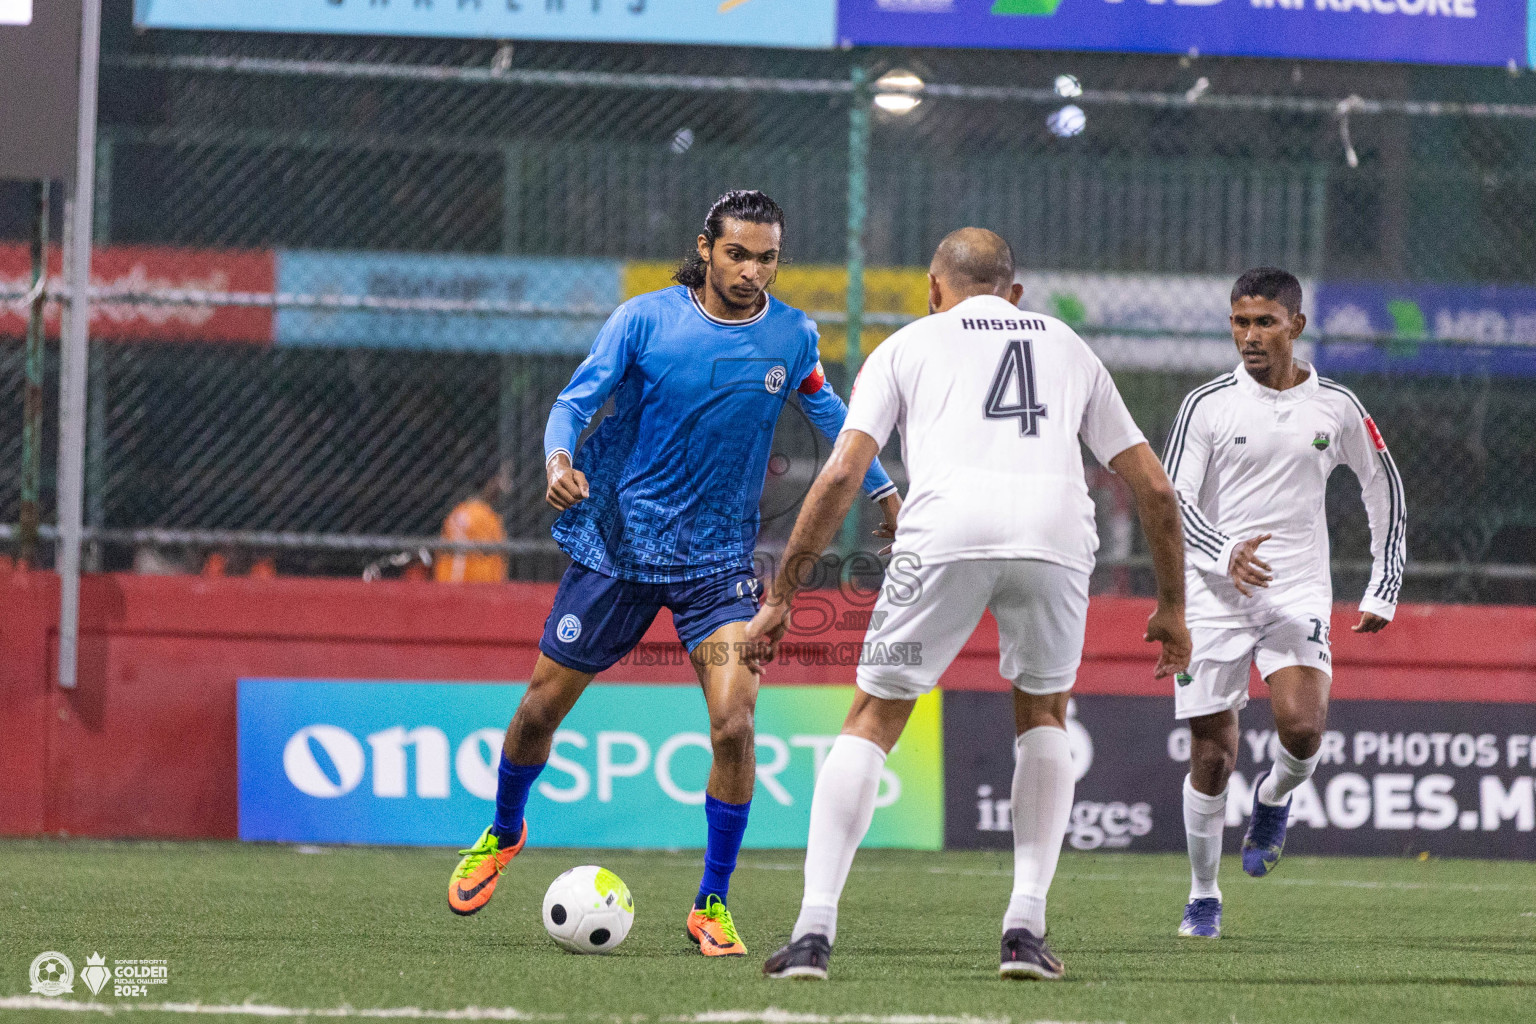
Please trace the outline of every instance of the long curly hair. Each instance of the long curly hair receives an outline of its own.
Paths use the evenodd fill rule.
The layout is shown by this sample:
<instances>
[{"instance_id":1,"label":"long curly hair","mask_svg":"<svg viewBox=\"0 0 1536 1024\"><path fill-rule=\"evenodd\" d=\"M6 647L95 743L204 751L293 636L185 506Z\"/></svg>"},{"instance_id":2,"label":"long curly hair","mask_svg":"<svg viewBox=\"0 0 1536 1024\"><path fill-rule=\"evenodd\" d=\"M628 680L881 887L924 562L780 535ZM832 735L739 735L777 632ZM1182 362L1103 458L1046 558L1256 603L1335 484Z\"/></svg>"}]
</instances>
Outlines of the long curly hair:
<instances>
[{"instance_id":1,"label":"long curly hair","mask_svg":"<svg viewBox=\"0 0 1536 1024\"><path fill-rule=\"evenodd\" d=\"M720 196L711 207L706 218L704 234L711 248L723 230L723 219L732 218L751 223L776 225L783 231L785 223L784 213L777 203L763 192L756 190L731 190ZM690 288L701 288L706 280L706 265L694 246L687 255L672 277L677 283Z\"/></svg>"}]
</instances>

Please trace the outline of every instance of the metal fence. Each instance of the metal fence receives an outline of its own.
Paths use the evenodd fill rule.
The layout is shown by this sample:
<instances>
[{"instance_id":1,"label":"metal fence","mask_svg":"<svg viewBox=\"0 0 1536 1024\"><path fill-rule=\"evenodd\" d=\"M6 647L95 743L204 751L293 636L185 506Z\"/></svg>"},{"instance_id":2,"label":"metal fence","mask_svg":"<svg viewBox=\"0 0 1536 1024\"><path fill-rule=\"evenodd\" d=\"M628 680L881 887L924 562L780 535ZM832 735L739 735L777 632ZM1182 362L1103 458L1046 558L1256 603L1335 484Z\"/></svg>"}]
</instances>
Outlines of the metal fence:
<instances>
[{"instance_id":1,"label":"metal fence","mask_svg":"<svg viewBox=\"0 0 1536 1024\"><path fill-rule=\"evenodd\" d=\"M194 569L209 550L276 555L280 572L356 572L380 555L435 535L447 510L505 462L515 481L504 512L518 576L548 579L562 563L549 549L540 439L549 406L605 312L629 294L662 284L716 195L728 187L763 187L789 214L782 297L817 314L834 383L896 325L922 311L921 268L945 231L972 222L1011 239L1028 273L1028 301L1074 323L1107 359L1145 430L1159 443L1184 392L1235 360L1222 340L1222 288L1242 268L1276 262L1307 280L1517 290L1536 276L1536 80L1499 71L1096 55L934 51L791 51L112 32L110 19L101 99L96 242L107 252L181 251L185 273L128 271L97 281L109 302L92 336L86 516L97 567L126 568L147 548L164 564ZM1408 599L1536 601L1536 406L1517 368L1536 323L1417 323L1406 313L1370 344L1405 356L1337 375L1357 391L1391 438L1410 502ZM765 543L781 541L824 444L790 411L779 427L784 460L765 494ZM1145 589L1146 575L1110 482L1100 481L1106 586ZM1341 592L1361 586L1365 519L1342 476L1329 492ZM0 340L0 436L0 464L20 466L20 345ZM27 234L25 190L0 184L0 257ZM896 67L921 77L904 114L872 101ZM252 287L219 270L229 249L270 260L269 277ZM1491 356L1424 362L1416 349L1492 339ZM1315 351L1362 328L1349 318L1314 324ZM18 472L0 471L0 522L16 522ZM1081 134L1058 134L1046 119L1069 102L1087 116ZM0 335L19 337L19 318L0 308ZM1059 74L1076 75L1084 93L1054 87Z\"/></svg>"}]
</instances>

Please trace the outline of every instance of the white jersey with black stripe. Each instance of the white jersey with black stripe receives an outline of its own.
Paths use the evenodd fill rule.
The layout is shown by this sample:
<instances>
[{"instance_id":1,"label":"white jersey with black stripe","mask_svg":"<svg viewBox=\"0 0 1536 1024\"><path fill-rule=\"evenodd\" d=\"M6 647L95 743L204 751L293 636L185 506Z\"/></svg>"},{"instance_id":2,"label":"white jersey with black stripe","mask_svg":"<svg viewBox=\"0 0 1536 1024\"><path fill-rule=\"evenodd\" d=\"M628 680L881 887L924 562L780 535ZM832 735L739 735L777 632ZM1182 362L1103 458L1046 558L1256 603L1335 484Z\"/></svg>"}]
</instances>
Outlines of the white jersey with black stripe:
<instances>
[{"instance_id":1,"label":"white jersey with black stripe","mask_svg":"<svg viewBox=\"0 0 1536 1024\"><path fill-rule=\"evenodd\" d=\"M1325 496L1327 478L1338 465L1347 465L1359 479L1370 525L1373 571L1359 609L1390 619L1395 611L1406 555L1406 512L1401 478L1376 425L1352 391L1298 362L1309 373L1304 383L1280 392L1257 383L1242 366L1190 392L1179 410L1164 455L1165 466L1179 496L1185 522L1187 621L1190 626L1253 626L1298 609L1325 614L1332 602ZM1244 598L1227 575L1233 548L1240 542L1265 533L1273 535L1259 547L1258 555L1272 567L1274 579L1270 586Z\"/></svg>"}]
</instances>

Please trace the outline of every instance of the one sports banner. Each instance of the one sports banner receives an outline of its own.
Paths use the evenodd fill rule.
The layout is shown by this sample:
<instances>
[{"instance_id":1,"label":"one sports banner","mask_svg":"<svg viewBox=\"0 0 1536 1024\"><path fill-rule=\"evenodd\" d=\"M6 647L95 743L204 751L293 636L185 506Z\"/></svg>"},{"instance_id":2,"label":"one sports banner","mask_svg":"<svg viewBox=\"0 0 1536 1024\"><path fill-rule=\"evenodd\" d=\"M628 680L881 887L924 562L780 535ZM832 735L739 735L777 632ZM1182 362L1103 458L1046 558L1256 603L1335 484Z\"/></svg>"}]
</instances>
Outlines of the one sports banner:
<instances>
[{"instance_id":1,"label":"one sports banner","mask_svg":"<svg viewBox=\"0 0 1536 1024\"><path fill-rule=\"evenodd\" d=\"M836 0L437 0L196 0L135 0L135 24L149 28L208 29L252 31L664 43L682 43L823 48L833 46Z\"/></svg>"},{"instance_id":2,"label":"one sports banner","mask_svg":"<svg viewBox=\"0 0 1536 1024\"><path fill-rule=\"evenodd\" d=\"M838 36L843 44L1087 50L1500 66L1527 61L1527 10L1516 0L1172 0L896 0L839 0Z\"/></svg>"},{"instance_id":3,"label":"one sports banner","mask_svg":"<svg viewBox=\"0 0 1536 1024\"><path fill-rule=\"evenodd\" d=\"M240 681L238 691L239 835L249 840L463 846L492 820L502 737L526 685L251 679ZM531 796L528 810L531 845L641 848L699 847L705 836L703 798L711 759L707 710L698 686L601 684L590 687L555 735L551 757ZM851 686L763 687L756 706L757 782L746 846L763 848L804 846L814 780L852 700ZM882 777L867 845L937 850L943 841L940 695L935 692L919 704Z\"/></svg>"},{"instance_id":4,"label":"one sports banner","mask_svg":"<svg viewBox=\"0 0 1536 1024\"><path fill-rule=\"evenodd\" d=\"M1532 858L1536 853L1536 705L1350 700L1333 702L1316 775L1294 793L1286 854L1402 855L1423 853L1480 858ZM1066 847L1081 850L1183 851L1182 782L1188 771L1190 730L1173 719L1174 698L1094 696L1075 698L1067 721L1078 778ZM945 695L946 771L946 847L1011 849L1012 718L1008 694L953 692ZM1236 853L1251 807L1253 787L1272 762L1277 741L1268 701L1255 700L1241 713L1239 762L1229 784L1226 849Z\"/></svg>"}]
</instances>

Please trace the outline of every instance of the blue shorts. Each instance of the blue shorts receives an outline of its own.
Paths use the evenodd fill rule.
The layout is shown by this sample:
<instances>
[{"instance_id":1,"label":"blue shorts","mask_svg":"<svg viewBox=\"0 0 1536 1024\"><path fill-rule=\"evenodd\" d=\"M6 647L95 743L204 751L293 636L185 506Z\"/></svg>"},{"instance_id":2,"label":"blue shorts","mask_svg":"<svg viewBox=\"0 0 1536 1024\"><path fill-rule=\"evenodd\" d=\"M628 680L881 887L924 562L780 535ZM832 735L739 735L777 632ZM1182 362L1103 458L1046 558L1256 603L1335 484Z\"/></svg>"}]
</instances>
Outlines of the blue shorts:
<instances>
[{"instance_id":1,"label":"blue shorts","mask_svg":"<svg viewBox=\"0 0 1536 1024\"><path fill-rule=\"evenodd\" d=\"M608 669L635 648L663 605L672 611L678 636L690 653L720 627L728 623L750 620L757 612L760 582L741 570L730 570L696 580L672 583L641 583L608 576L574 562L562 578L540 642L540 651L561 665L593 675Z\"/></svg>"}]
</instances>

